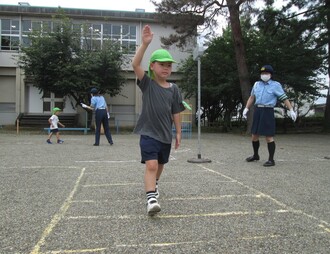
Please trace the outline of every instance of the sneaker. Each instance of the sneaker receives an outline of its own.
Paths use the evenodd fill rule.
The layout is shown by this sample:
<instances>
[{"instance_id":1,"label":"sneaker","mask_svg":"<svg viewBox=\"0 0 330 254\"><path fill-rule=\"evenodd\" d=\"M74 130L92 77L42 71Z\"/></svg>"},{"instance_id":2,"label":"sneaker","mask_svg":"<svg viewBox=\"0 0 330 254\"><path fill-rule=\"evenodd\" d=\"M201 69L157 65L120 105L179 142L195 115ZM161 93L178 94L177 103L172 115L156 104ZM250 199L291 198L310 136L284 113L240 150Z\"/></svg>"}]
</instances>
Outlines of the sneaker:
<instances>
[{"instance_id":1,"label":"sneaker","mask_svg":"<svg viewBox=\"0 0 330 254\"><path fill-rule=\"evenodd\" d=\"M160 193L159 195L159 190L158 185L157 183L155 190L155 198L158 199L159 199Z\"/></svg>"},{"instance_id":2,"label":"sneaker","mask_svg":"<svg viewBox=\"0 0 330 254\"><path fill-rule=\"evenodd\" d=\"M58 140L57 143L59 144L61 144L65 141L61 140Z\"/></svg>"},{"instance_id":3,"label":"sneaker","mask_svg":"<svg viewBox=\"0 0 330 254\"><path fill-rule=\"evenodd\" d=\"M149 216L152 216L161 211L160 204L159 206L158 202L156 198L152 198L148 200L147 205L147 212Z\"/></svg>"},{"instance_id":4,"label":"sneaker","mask_svg":"<svg viewBox=\"0 0 330 254\"><path fill-rule=\"evenodd\" d=\"M46 142L49 144L53 144L52 143L48 138Z\"/></svg>"}]
</instances>

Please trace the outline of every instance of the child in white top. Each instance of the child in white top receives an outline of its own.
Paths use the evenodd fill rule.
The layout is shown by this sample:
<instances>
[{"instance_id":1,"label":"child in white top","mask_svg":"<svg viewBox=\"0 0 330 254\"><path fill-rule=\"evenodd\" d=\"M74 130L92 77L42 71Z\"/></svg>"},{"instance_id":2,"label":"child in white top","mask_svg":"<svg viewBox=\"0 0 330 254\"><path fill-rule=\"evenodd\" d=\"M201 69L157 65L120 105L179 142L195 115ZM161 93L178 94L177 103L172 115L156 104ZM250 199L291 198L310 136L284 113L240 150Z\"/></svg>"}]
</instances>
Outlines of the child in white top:
<instances>
[{"instance_id":1,"label":"child in white top","mask_svg":"<svg viewBox=\"0 0 330 254\"><path fill-rule=\"evenodd\" d=\"M46 142L49 144L52 144L51 139L52 135L55 134L57 139L57 143L60 144L62 144L64 141L60 139L60 135L58 127L59 124L61 127L65 127L59 120L58 116L60 113L61 109L57 107L56 107L54 108L53 109L53 114L48 120L48 121L50 125L50 133Z\"/></svg>"}]
</instances>

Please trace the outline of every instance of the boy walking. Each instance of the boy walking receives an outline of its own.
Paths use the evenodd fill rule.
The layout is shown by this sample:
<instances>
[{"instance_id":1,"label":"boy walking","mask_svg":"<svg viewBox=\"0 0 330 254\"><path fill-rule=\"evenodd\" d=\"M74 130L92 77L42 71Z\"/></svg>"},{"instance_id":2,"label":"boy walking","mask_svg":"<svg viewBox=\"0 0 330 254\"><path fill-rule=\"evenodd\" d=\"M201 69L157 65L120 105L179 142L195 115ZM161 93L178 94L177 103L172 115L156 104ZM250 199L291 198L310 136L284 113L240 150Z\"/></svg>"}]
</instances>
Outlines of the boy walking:
<instances>
[{"instance_id":1,"label":"boy walking","mask_svg":"<svg viewBox=\"0 0 330 254\"><path fill-rule=\"evenodd\" d=\"M172 63L176 63L168 51L161 49L154 51L151 56L147 76L141 65L142 60L145 52L153 38L153 34L149 25L146 25L142 31L142 43L135 55L132 62L132 66L138 79L137 84L143 93L142 98L143 102L142 111L135 128L134 133L140 134L141 163L146 164L144 179L145 190L147 199L147 211L148 215L153 215L161 211L158 201L159 194L158 187L158 181L162 173L165 164L169 161L172 139L172 124L174 123L176 130L176 137L175 150L179 147L181 140L181 129L180 112L185 109L182 103L182 97L176 84L167 82L167 79L170 75L172 71Z\"/></svg>"},{"instance_id":2,"label":"boy walking","mask_svg":"<svg viewBox=\"0 0 330 254\"><path fill-rule=\"evenodd\" d=\"M46 142L49 144L52 144L51 139L52 135L55 134L57 139L57 143L60 144L62 144L64 141L60 139L60 135L58 127L59 124L61 127L65 127L59 120L58 114L59 116L61 109L57 107L54 108L53 109L53 114L48 120L48 121L50 125L50 133Z\"/></svg>"}]
</instances>

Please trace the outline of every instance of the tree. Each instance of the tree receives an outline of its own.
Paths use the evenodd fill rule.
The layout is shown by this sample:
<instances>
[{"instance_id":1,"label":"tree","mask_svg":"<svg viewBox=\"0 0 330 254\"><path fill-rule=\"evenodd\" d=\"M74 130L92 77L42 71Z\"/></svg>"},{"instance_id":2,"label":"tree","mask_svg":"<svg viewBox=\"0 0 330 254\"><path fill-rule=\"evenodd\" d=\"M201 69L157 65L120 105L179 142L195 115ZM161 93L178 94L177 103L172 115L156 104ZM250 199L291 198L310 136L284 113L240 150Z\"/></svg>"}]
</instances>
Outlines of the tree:
<instances>
[{"instance_id":1,"label":"tree","mask_svg":"<svg viewBox=\"0 0 330 254\"><path fill-rule=\"evenodd\" d=\"M315 40L314 36L306 33L302 21L295 19L286 20L281 12L269 7L262 11L257 18L258 22L253 26L250 19L243 20L241 24L244 43L246 46L247 63L249 67L249 74L253 82L259 80L260 76L260 67L264 64L271 63L275 69L274 78L283 84L286 89L289 98L295 102L297 108L308 101L312 101L320 94L320 90L323 88L322 83L318 82L318 72L323 61L324 49L318 48L310 47ZM209 122L217 121L220 119L224 120L225 128L227 127L232 115L242 103L242 99L237 73L231 28L228 27L222 31L222 35L211 40L205 53L201 59L202 63L202 105L203 111ZM188 97L196 94L196 63L190 58L180 65L180 70L183 74L183 79L179 85Z\"/></svg>"},{"instance_id":2,"label":"tree","mask_svg":"<svg viewBox=\"0 0 330 254\"><path fill-rule=\"evenodd\" d=\"M285 11L291 9L291 7L297 7L298 11L291 11L289 18L298 16L305 20L306 25L308 28L308 32L312 34L316 34L314 48L326 48L327 50L324 56L325 66L326 71L329 79L330 71L330 55L329 57L330 48L330 0L316 0L312 1L306 0L288 0L286 5L283 10ZM325 122L324 126L326 131L330 131L330 84L328 84L328 91L327 95L325 115L324 116Z\"/></svg>"},{"instance_id":3,"label":"tree","mask_svg":"<svg viewBox=\"0 0 330 254\"><path fill-rule=\"evenodd\" d=\"M308 32L309 28L306 24L306 21L293 17L288 19L283 12L272 8L268 7L258 16L258 20L256 24L258 29L258 40L255 40L254 45L249 45L249 50L254 47L258 47L262 49L256 57L257 61L267 63L271 63L275 69L275 77L285 88L290 99L294 101L296 105L300 106L307 102L312 103L316 98L320 96L320 91L324 89L324 85L319 77L320 72L323 68L323 58L326 53L324 47L316 47L315 42L317 40L318 34Z\"/></svg>"},{"instance_id":4,"label":"tree","mask_svg":"<svg viewBox=\"0 0 330 254\"><path fill-rule=\"evenodd\" d=\"M107 93L114 96L120 93L124 80L121 75L121 67L125 59L122 51L115 42L107 42L102 49L81 49L81 41L82 35L73 29L73 23L66 17L60 11L54 22L57 26L53 32L46 34L42 30L33 32L29 37L31 41L31 46L22 48L18 61L20 66L25 72L26 77L41 91L52 92L73 98L77 104L84 101L88 101L89 92L91 87L94 86Z\"/></svg>"},{"instance_id":5,"label":"tree","mask_svg":"<svg viewBox=\"0 0 330 254\"><path fill-rule=\"evenodd\" d=\"M222 35L210 41L209 45L201 59L201 70L202 74L201 87L201 100L203 113L203 117L207 120L208 126L212 123L221 121L224 132L228 131L233 113L237 114L237 108L239 104L242 104L242 99L238 76L231 30L228 26L223 32ZM183 77L179 84L187 97L196 96L197 92L197 88L195 84L197 83L197 69L196 62L189 58L181 64L179 69L182 73Z\"/></svg>"}]
</instances>

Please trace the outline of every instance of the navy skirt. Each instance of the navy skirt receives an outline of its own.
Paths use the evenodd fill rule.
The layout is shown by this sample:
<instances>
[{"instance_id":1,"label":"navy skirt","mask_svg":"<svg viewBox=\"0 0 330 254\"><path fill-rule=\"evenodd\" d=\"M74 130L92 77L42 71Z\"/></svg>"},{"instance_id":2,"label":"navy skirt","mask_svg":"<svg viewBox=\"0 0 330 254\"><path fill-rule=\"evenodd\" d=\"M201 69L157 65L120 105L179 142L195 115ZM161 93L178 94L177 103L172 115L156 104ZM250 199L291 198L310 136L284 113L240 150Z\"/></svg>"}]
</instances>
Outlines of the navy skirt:
<instances>
[{"instance_id":1,"label":"navy skirt","mask_svg":"<svg viewBox=\"0 0 330 254\"><path fill-rule=\"evenodd\" d=\"M251 131L251 133L255 135L268 136L274 136L275 134L275 123L274 108L270 108L264 107L263 108L255 107L254 110L253 121Z\"/></svg>"}]
</instances>

